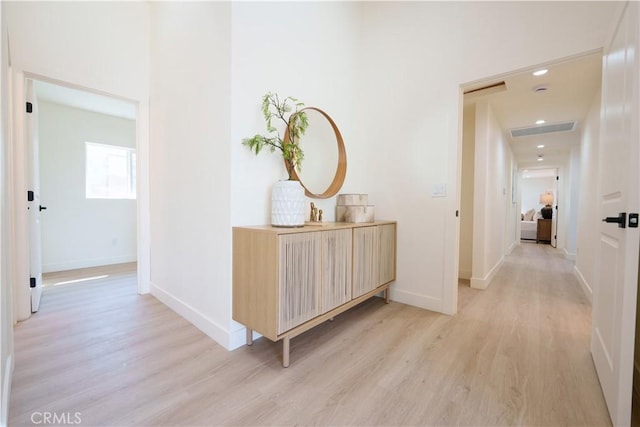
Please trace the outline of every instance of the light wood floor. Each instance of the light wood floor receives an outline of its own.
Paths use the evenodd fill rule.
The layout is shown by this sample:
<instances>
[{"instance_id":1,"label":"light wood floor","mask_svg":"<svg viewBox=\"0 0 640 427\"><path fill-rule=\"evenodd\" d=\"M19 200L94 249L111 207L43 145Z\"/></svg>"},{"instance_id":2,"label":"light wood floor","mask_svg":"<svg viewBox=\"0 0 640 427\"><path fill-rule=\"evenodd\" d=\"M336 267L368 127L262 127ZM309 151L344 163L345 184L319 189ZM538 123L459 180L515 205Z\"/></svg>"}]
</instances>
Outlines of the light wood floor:
<instances>
[{"instance_id":1,"label":"light wood floor","mask_svg":"<svg viewBox=\"0 0 640 427\"><path fill-rule=\"evenodd\" d=\"M60 286L46 289L40 313L15 327L15 366L9 416L11 426L29 425L32 412L81 413L82 425L136 426L209 425L427 425L512 426L611 425L589 352L590 308L571 272L571 265L548 245L520 245L507 259L488 291L475 291L461 284L458 316L450 317L393 302L386 306L381 299L373 299L292 340L291 366L284 370L279 363L280 345L264 339L229 353L152 297L136 295L133 273L120 272L94 284Z\"/></svg>"}]
</instances>

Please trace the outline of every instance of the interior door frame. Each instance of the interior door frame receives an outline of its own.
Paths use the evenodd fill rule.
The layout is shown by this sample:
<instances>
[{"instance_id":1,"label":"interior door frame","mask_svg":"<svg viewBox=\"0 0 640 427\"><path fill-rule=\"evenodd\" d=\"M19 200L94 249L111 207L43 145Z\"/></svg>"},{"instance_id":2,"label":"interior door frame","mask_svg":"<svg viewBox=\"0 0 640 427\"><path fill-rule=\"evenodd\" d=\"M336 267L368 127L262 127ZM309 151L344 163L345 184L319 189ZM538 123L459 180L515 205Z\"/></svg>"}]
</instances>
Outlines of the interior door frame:
<instances>
[{"instance_id":1,"label":"interior door frame","mask_svg":"<svg viewBox=\"0 0 640 427\"><path fill-rule=\"evenodd\" d=\"M25 143L25 106L26 98L25 83L27 79L38 80L65 87L90 92L131 102L136 105L136 166L137 186L136 191L137 207L137 290L139 294L150 293L150 217L149 194L149 105L148 100L139 100L127 98L119 95L25 71L14 70L12 76L13 104L10 108L11 118L12 137L9 142L10 159L13 169L10 174L14 191L11 210L12 240L13 294L14 322L27 319L30 315L29 261L27 207L27 178L28 168Z\"/></svg>"}]
</instances>

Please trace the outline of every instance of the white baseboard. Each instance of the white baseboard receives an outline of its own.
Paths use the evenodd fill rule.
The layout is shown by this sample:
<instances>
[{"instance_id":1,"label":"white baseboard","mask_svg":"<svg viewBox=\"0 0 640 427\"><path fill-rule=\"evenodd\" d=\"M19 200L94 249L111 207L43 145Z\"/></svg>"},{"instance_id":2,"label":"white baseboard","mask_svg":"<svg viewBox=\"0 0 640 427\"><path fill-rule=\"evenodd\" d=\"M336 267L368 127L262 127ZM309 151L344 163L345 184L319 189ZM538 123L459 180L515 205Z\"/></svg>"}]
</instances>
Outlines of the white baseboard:
<instances>
[{"instance_id":1,"label":"white baseboard","mask_svg":"<svg viewBox=\"0 0 640 427\"><path fill-rule=\"evenodd\" d=\"M520 243L517 241L513 241L508 248L506 252L506 255L510 255L517 246Z\"/></svg>"},{"instance_id":2,"label":"white baseboard","mask_svg":"<svg viewBox=\"0 0 640 427\"><path fill-rule=\"evenodd\" d=\"M12 378L13 370L13 355L9 354L6 361L5 366L4 377L4 381L2 385L2 399L0 403L0 427L6 427L8 424L8 411Z\"/></svg>"},{"instance_id":3,"label":"white baseboard","mask_svg":"<svg viewBox=\"0 0 640 427\"><path fill-rule=\"evenodd\" d=\"M576 265L573 266L574 274L578 281L585 295L589 301L591 303L592 303L593 293L592 287L587 282L579 269Z\"/></svg>"},{"instance_id":4,"label":"white baseboard","mask_svg":"<svg viewBox=\"0 0 640 427\"><path fill-rule=\"evenodd\" d=\"M238 347L244 343L244 328L232 333L207 316L201 313L193 307L160 288L151 281L150 286L151 294L178 314L184 318L216 342L228 350L231 350ZM242 333L242 342L238 344L240 337Z\"/></svg>"},{"instance_id":5,"label":"white baseboard","mask_svg":"<svg viewBox=\"0 0 640 427\"><path fill-rule=\"evenodd\" d=\"M565 258L569 260L574 261L576 260L576 255L577 254L568 252L566 248L563 249Z\"/></svg>"},{"instance_id":6,"label":"white baseboard","mask_svg":"<svg viewBox=\"0 0 640 427\"><path fill-rule=\"evenodd\" d=\"M390 299L397 302L433 311L442 313L442 300L427 296L418 294L411 292L398 289L395 286L390 288Z\"/></svg>"},{"instance_id":7,"label":"white baseboard","mask_svg":"<svg viewBox=\"0 0 640 427\"><path fill-rule=\"evenodd\" d=\"M480 289L482 290L487 289L490 283L501 266L504 260L503 256L494 266L485 277L481 278L476 278L472 277L470 280L470 287L474 289Z\"/></svg>"},{"instance_id":8,"label":"white baseboard","mask_svg":"<svg viewBox=\"0 0 640 427\"><path fill-rule=\"evenodd\" d=\"M43 273L56 272L76 269L93 267L117 264L125 263L136 262L137 257L134 253L133 255L114 257L98 258L82 260L74 260L56 263L43 264L42 267Z\"/></svg>"}]
</instances>

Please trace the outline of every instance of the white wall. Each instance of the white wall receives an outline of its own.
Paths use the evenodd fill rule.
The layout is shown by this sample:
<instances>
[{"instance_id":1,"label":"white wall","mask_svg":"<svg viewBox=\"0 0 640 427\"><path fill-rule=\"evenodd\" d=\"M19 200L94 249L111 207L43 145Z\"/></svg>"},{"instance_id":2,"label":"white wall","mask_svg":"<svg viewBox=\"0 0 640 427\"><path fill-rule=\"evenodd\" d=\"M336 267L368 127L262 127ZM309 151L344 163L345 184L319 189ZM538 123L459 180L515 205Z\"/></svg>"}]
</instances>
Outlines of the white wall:
<instances>
[{"instance_id":1,"label":"white wall","mask_svg":"<svg viewBox=\"0 0 640 427\"><path fill-rule=\"evenodd\" d=\"M576 146L571 149L569 161L569 181L567 186L564 206L567 212L566 232L564 246L565 255L570 259L575 259L577 244L577 228L579 213L579 204L581 175L580 158L580 146Z\"/></svg>"},{"instance_id":2,"label":"white wall","mask_svg":"<svg viewBox=\"0 0 640 427\"><path fill-rule=\"evenodd\" d=\"M41 203L48 207L41 215L42 233L42 262L43 272L48 272L136 261L136 200L87 199L85 194L86 182L86 142L135 148L136 144L135 121L82 110L40 100L38 114L40 157Z\"/></svg>"},{"instance_id":3,"label":"white wall","mask_svg":"<svg viewBox=\"0 0 640 427\"><path fill-rule=\"evenodd\" d=\"M11 377L13 366L13 325L11 289L11 271L10 212L9 208L11 199L9 185L9 171L10 166L8 153L9 125L9 87L8 40L6 32L6 23L5 2L0 2L0 9L0 426L6 426L8 417L8 407Z\"/></svg>"},{"instance_id":4,"label":"white wall","mask_svg":"<svg viewBox=\"0 0 640 427\"><path fill-rule=\"evenodd\" d=\"M257 157L240 143L242 138L265 132L265 125L260 108L261 98L268 90L284 96L294 96L307 105L318 107L330 115L340 130L344 140L347 154L347 176L341 192L369 193L370 204L376 204L379 190L366 179L374 172L370 168L365 175L359 174L356 168L367 159L359 150L360 131L354 123L355 108L365 108L354 95L359 75L359 21L361 5L356 2L306 2L262 3L234 2L232 8L232 91L231 118L232 188L231 218L234 225L266 224L270 222L270 188L278 180L287 178L281 155L269 153L267 149ZM335 197L324 200L311 200L324 211L326 220L333 221L335 217ZM273 42L273 48L265 48L264 44L255 42L266 37ZM377 206L376 216L385 218L384 206ZM335 172L335 165L327 166L327 173ZM314 160L308 157L303 163L303 174L305 165ZM286 22L286 25L273 25L273 22Z\"/></svg>"},{"instance_id":5,"label":"white wall","mask_svg":"<svg viewBox=\"0 0 640 427\"><path fill-rule=\"evenodd\" d=\"M459 278L470 280L472 276L473 226L474 210L473 202L474 194L474 179L475 139L475 125L476 119L475 108L475 104L464 107L463 118L463 137L462 146L460 214L460 233Z\"/></svg>"},{"instance_id":6,"label":"white wall","mask_svg":"<svg viewBox=\"0 0 640 427\"><path fill-rule=\"evenodd\" d=\"M151 105L150 118L151 156L151 292L222 345L230 348L231 298L231 146L237 143L230 136L231 5L227 3L197 3L157 2L151 4ZM259 74L260 66L252 70Z\"/></svg>"},{"instance_id":7,"label":"white wall","mask_svg":"<svg viewBox=\"0 0 640 427\"><path fill-rule=\"evenodd\" d=\"M455 299L451 296L457 279L456 210L459 204L454 192L458 181L457 169L460 114L460 85L598 48L603 45L615 6L607 3L515 2L478 3L470 2L373 2L363 4L361 46L363 62L360 67L355 124L357 128L351 150L359 154L366 151L367 155L350 162L348 176L376 189L376 208L382 217L398 219L398 278L391 291L392 299L447 313L455 311ZM437 183L446 183L449 193L447 198L430 198L430 188Z\"/></svg>"},{"instance_id":8,"label":"white wall","mask_svg":"<svg viewBox=\"0 0 640 427\"><path fill-rule=\"evenodd\" d=\"M22 72L122 97L138 102L137 124L139 189L148 186L145 157L148 144L147 134L148 126L149 33L149 4L145 2L3 2L11 44L12 70L16 77L13 82L17 90L21 86ZM16 133L14 151L16 169L13 175L16 194L10 208L16 214L13 220L14 232L26 236L26 212L23 201L26 185L24 181L23 146L20 139L20 133ZM12 278L16 284L28 277L27 248L19 238L13 242L13 253L17 255ZM17 319L25 319L30 315L28 288L19 287L14 295L14 313ZM148 211L145 191L139 192L138 205L143 213ZM22 129L22 115L16 114L12 125L17 129ZM145 288L148 278L141 273L138 277L141 289ZM148 239L146 225L138 229L142 240ZM23 101L17 98L13 107L18 111L22 111ZM148 257L147 252L144 257L138 256L138 261L146 265ZM148 240L139 249L148 248ZM145 271L145 267L139 265L139 271Z\"/></svg>"},{"instance_id":9,"label":"white wall","mask_svg":"<svg viewBox=\"0 0 640 427\"><path fill-rule=\"evenodd\" d=\"M593 99L582 130L582 137L580 147L580 163L582 172L580 180L577 227L576 259L574 271L587 296L591 300L596 282L595 269L598 234L593 232L598 226L600 222L598 200L597 196L598 192L597 186L599 173L599 161L598 157L600 128L600 109L601 95L599 91Z\"/></svg>"},{"instance_id":10,"label":"white wall","mask_svg":"<svg viewBox=\"0 0 640 427\"><path fill-rule=\"evenodd\" d=\"M521 213L524 213L531 209L535 209L538 213L544 205L539 202L540 195L544 193L547 190L553 190L554 186L555 177L534 177L530 178L523 178L521 188ZM554 206L556 196L554 194Z\"/></svg>"},{"instance_id":11,"label":"white wall","mask_svg":"<svg viewBox=\"0 0 640 427\"><path fill-rule=\"evenodd\" d=\"M470 287L484 289L488 286L501 264L507 249L510 245L507 233L512 223L509 218L513 216L511 209L511 187L513 156L510 147L499 123L490 105L485 101L481 101L476 104L475 141L474 208L473 239L473 268Z\"/></svg>"}]
</instances>

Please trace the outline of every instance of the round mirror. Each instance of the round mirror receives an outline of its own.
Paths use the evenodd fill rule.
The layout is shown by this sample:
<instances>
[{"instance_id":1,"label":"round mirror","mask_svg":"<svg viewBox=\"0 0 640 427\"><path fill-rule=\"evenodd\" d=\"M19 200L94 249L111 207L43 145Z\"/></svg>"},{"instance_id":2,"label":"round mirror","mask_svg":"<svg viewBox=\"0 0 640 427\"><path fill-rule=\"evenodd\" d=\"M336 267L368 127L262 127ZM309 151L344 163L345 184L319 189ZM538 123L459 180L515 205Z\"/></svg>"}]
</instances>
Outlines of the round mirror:
<instances>
[{"instance_id":1,"label":"round mirror","mask_svg":"<svg viewBox=\"0 0 640 427\"><path fill-rule=\"evenodd\" d=\"M324 199L334 196L341 188L346 175L346 153L342 137L335 123L324 111L314 107L309 107L299 110L306 112L309 125L305 133L298 142L304 154L301 170L294 170L293 179L298 179L304 188L307 197ZM289 139L288 128L285 132L285 140Z\"/></svg>"}]
</instances>

